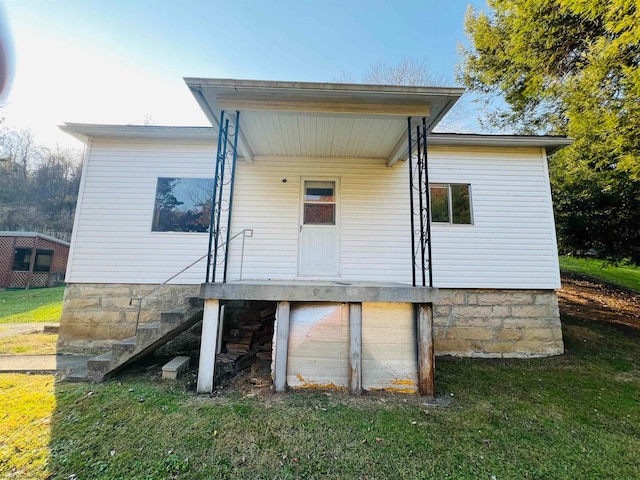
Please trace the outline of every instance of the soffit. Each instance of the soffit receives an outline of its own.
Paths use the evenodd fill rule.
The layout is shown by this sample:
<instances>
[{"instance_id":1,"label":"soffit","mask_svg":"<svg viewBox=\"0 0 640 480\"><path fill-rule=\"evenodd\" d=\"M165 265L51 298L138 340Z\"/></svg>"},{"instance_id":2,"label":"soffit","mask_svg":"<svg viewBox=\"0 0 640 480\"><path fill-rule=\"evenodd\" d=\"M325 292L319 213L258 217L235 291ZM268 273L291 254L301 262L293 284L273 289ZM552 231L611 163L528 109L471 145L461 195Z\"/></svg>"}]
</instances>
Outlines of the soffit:
<instances>
[{"instance_id":1,"label":"soffit","mask_svg":"<svg viewBox=\"0 0 640 480\"><path fill-rule=\"evenodd\" d=\"M221 109L227 114L240 110L240 123L239 154L251 162L254 156L294 156L372 158L386 159L389 165L400 159L406 159L407 118L427 118L427 130L431 131L464 91L458 88L422 87L409 87L345 84L255 81L187 78L186 82L205 113L215 127L219 126Z\"/></svg>"}]
</instances>

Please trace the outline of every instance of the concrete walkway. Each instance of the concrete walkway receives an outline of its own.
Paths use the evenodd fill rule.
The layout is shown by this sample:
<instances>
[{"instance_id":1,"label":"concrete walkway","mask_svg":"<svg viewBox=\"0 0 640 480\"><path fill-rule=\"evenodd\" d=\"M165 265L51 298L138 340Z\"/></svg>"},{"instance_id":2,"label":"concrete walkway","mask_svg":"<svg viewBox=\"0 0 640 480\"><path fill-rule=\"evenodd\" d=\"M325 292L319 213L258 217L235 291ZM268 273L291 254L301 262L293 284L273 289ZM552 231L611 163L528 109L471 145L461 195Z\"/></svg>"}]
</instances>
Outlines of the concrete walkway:
<instances>
[{"instance_id":1,"label":"concrete walkway","mask_svg":"<svg viewBox=\"0 0 640 480\"><path fill-rule=\"evenodd\" d=\"M9 372L16 373L24 372L39 373L52 373L61 374L65 376L82 372L86 369L87 360L95 355L58 355L54 354L42 355L12 355L0 354L0 373L5 373ZM26 323L0 324L0 338L5 338L32 332L43 332L46 326L52 333L57 332L59 324L54 322L44 322L40 323Z\"/></svg>"},{"instance_id":2,"label":"concrete walkway","mask_svg":"<svg viewBox=\"0 0 640 480\"><path fill-rule=\"evenodd\" d=\"M94 355L0 355L0 373L12 372L53 373L61 373L66 375L86 369L87 360Z\"/></svg>"},{"instance_id":3,"label":"concrete walkway","mask_svg":"<svg viewBox=\"0 0 640 480\"><path fill-rule=\"evenodd\" d=\"M10 337L15 335L39 331L37 332L42 332L45 327L52 327L56 328L59 327L59 323L53 322L43 322L41 323L18 323L0 324L0 338Z\"/></svg>"}]
</instances>

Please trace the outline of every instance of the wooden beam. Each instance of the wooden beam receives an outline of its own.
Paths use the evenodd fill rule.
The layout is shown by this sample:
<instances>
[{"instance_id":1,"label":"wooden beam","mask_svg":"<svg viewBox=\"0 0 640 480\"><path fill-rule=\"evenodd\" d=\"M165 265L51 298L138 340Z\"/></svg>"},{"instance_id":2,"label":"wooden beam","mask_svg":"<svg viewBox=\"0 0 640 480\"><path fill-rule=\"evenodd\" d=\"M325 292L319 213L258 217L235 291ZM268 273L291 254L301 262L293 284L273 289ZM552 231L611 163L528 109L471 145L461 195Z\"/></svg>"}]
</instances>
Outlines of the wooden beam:
<instances>
[{"instance_id":1,"label":"wooden beam","mask_svg":"<svg viewBox=\"0 0 640 480\"><path fill-rule=\"evenodd\" d=\"M287 301L278 302L276 313L276 331L274 349L275 347L273 374L274 392L282 392L286 391L287 383L287 371L288 351L290 316L290 303Z\"/></svg>"},{"instance_id":2,"label":"wooden beam","mask_svg":"<svg viewBox=\"0 0 640 480\"><path fill-rule=\"evenodd\" d=\"M396 164L398 160L407 161L408 159L408 147L407 130L405 129L387 158L387 167L391 167Z\"/></svg>"},{"instance_id":3,"label":"wooden beam","mask_svg":"<svg viewBox=\"0 0 640 480\"><path fill-rule=\"evenodd\" d=\"M424 396L435 397L435 358L433 342L432 304L413 304L416 310L418 351L418 381L419 393Z\"/></svg>"},{"instance_id":4,"label":"wooden beam","mask_svg":"<svg viewBox=\"0 0 640 480\"><path fill-rule=\"evenodd\" d=\"M218 336L218 325L220 314L220 307L219 300L215 299L207 299L204 303L203 319L198 373L197 384L197 392L203 394L212 394L214 385L215 365Z\"/></svg>"},{"instance_id":5,"label":"wooden beam","mask_svg":"<svg viewBox=\"0 0 640 480\"><path fill-rule=\"evenodd\" d=\"M349 368L348 377L350 394L360 395L362 391L362 303L349 303Z\"/></svg>"},{"instance_id":6,"label":"wooden beam","mask_svg":"<svg viewBox=\"0 0 640 480\"><path fill-rule=\"evenodd\" d=\"M226 110L241 110L294 112L311 113L344 114L358 114L394 116L408 116L425 117L430 115L431 107L430 103L381 103L369 101L355 102L348 98L339 101L335 100L326 100L319 98L297 99L282 97L278 98L274 93L267 96L221 95L216 98L220 108Z\"/></svg>"}]
</instances>

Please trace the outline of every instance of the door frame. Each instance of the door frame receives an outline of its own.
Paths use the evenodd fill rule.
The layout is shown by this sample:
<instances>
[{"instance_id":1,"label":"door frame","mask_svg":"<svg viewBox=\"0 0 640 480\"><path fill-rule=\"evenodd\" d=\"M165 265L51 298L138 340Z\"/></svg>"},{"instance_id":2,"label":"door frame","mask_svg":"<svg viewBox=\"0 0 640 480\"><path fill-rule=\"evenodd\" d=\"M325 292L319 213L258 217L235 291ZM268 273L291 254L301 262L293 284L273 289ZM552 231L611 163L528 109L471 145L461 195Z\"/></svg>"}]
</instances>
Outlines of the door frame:
<instances>
[{"instance_id":1,"label":"door frame","mask_svg":"<svg viewBox=\"0 0 640 480\"><path fill-rule=\"evenodd\" d=\"M296 275L298 277L310 279L320 279L328 277L340 277L341 265L341 212L341 186L340 177L321 176L301 176L299 186L298 219L298 249ZM304 226L304 207L305 185L305 181L330 181L335 183L335 210L336 248L337 265L336 272L331 274L307 274L301 273L302 253L302 230ZM318 225L309 225L308 228L326 228L326 226Z\"/></svg>"}]
</instances>

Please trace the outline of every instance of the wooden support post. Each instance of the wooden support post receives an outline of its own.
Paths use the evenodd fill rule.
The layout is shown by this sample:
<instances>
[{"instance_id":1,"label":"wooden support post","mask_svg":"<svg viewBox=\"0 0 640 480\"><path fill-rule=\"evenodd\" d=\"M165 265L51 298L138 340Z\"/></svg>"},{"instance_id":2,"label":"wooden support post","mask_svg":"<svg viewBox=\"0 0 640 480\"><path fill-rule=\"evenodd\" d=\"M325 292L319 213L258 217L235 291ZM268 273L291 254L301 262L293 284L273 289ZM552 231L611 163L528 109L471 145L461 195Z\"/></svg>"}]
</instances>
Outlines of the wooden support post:
<instances>
[{"instance_id":1,"label":"wooden support post","mask_svg":"<svg viewBox=\"0 0 640 480\"><path fill-rule=\"evenodd\" d=\"M417 327L418 353L418 373L419 391L420 395L433 397L435 394L435 358L433 342L432 317L432 304L415 304Z\"/></svg>"},{"instance_id":2,"label":"wooden support post","mask_svg":"<svg viewBox=\"0 0 640 480\"><path fill-rule=\"evenodd\" d=\"M349 303L349 368L348 377L350 394L360 395L362 391L362 303Z\"/></svg>"},{"instance_id":3,"label":"wooden support post","mask_svg":"<svg viewBox=\"0 0 640 480\"><path fill-rule=\"evenodd\" d=\"M204 303L203 319L197 385L197 392L201 394L212 393L214 384L215 366L216 354L218 339L218 326L220 314L220 307L219 300L213 299L207 299Z\"/></svg>"},{"instance_id":4,"label":"wooden support post","mask_svg":"<svg viewBox=\"0 0 640 480\"><path fill-rule=\"evenodd\" d=\"M220 313L218 333L216 352L216 354L220 354L222 350L223 343L222 339L223 335L224 324L225 314L225 305L221 305L220 309Z\"/></svg>"},{"instance_id":5,"label":"wooden support post","mask_svg":"<svg viewBox=\"0 0 640 480\"><path fill-rule=\"evenodd\" d=\"M287 301L278 302L276 314L276 331L274 349L275 347L273 374L274 392L282 392L286 391L287 383L287 371L288 349L290 318L290 303Z\"/></svg>"}]
</instances>

